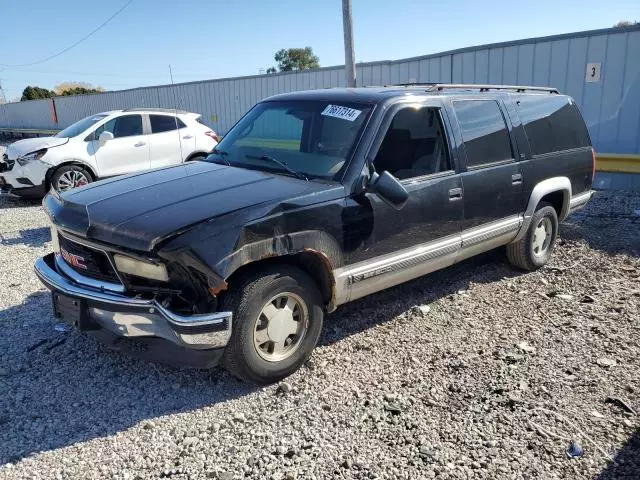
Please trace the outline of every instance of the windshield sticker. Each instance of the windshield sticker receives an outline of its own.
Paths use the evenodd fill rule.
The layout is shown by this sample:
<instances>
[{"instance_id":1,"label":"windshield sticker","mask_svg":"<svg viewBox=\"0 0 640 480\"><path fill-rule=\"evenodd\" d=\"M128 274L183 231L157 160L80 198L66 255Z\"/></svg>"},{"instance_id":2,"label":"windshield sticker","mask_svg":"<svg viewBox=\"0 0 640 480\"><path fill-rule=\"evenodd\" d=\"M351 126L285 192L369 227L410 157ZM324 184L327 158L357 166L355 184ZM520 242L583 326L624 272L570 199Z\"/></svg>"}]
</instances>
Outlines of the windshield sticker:
<instances>
[{"instance_id":1,"label":"windshield sticker","mask_svg":"<svg viewBox=\"0 0 640 480\"><path fill-rule=\"evenodd\" d=\"M350 121L354 121L358 117L361 112L360 110L342 106L334 105L329 104L320 115L328 116Z\"/></svg>"}]
</instances>

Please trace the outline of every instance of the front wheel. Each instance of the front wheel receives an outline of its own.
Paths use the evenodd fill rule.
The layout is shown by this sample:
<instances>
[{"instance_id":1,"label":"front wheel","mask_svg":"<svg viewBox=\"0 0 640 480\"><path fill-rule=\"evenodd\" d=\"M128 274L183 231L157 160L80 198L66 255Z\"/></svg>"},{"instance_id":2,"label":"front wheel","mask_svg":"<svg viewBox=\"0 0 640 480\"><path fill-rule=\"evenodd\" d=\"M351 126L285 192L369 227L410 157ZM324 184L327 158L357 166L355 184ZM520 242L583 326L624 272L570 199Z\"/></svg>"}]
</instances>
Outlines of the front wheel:
<instances>
[{"instance_id":1,"label":"front wheel","mask_svg":"<svg viewBox=\"0 0 640 480\"><path fill-rule=\"evenodd\" d=\"M93 179L92 175L85 169L78 165L66 165L57 169L54 173L51 179L51 185L57 192L62 192L91 183Z\"/></svg>"},{"instance_id":2,"label":"front wheel","mask_svg":"<svg viewBox=\"0 0 640 480\"><path fill-rule=\"evenodd\" d=\"M531 223L524 237L517 241L507 245L507 256L510 263L519 268L530 271L536 270L546 264L550 259L557 235L558 231L558 219L556 211L554 207L548 203L542 202L537 208L531 219Z\"/></svg>"},{"instance_id":3,"label":"front wheel","mask_svg":"<svg viewBox=\"0 0 640 480\"><path fill-rule=\"evenodd\" d=\"M258 384L269 384L280 380L296 371L310 356L318 340L323 325L323 313L322 298L316 285L309 275L294 267L286 266L272 266L248 276L231 290L223 301L226 310L233 310L232 335L223 357L223 364L232 374L245 381Z\"/></svg>"}]
</instances>

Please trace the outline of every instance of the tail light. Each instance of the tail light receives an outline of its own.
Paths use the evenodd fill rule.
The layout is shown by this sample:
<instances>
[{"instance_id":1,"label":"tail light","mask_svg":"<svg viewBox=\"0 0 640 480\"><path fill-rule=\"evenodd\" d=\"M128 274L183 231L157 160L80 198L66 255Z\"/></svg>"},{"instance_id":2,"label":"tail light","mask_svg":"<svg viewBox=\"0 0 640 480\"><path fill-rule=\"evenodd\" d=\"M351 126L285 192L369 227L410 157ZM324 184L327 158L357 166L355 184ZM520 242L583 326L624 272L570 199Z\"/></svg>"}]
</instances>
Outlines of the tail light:
<instances>
[{"instance_id":1,"label":"tail light","mask_svg":"<svg viewBox=\"0 0 640 480\"><path fill-rule=\"evenodd\" d=\"M592 146L592 181L595 176L596 166L596 152L594 148Z\"/></svg>"},{"instance_id":2,"label":"tail light","mask_svg":"<svg viewBox=\"0 0 640 480\"><path fill-rule=\"evenodd\" d=\"M220 137L213 131L208 131L204 134L211 138L217 142L221 141L220 140Z\"/></svg>"}]
</instances>

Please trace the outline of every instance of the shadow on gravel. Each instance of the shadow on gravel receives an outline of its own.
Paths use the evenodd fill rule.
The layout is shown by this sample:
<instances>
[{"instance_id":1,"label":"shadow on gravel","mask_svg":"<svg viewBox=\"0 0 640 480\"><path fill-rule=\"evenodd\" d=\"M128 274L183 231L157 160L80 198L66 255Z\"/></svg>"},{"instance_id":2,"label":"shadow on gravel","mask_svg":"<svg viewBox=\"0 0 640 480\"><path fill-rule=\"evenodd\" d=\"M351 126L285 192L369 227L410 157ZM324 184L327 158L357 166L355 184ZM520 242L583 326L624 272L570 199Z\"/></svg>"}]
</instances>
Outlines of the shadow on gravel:
<instances>
[{"instance_id":1,"label":"shadow on gravel","mask_svg":"<svg viewBox=\"0 0 640 480\"><path fill-rule=\"evenodd\" d=\"M249 394L257 388L242 383L218 369L209 370L175 369L141 360L110 349L89 337L74 331L57 333L51 313L50 295L46 292L38 292L29 296L23 304L0 311L0 323L3 333L0 337L0 465L16 462L35 453L56 449L123 431L145 420L172 414L191 411Z\"/></svg>"},{"instance_id":2,"label":"shadow on gravel","mask_svg":"<svg viewBox=\"0 0 640 480\"><path fill-rule=\"evenodd\" d=\"M575 241L584 239L591 247L612 254L627 254L636 257L640 256L640 194L635 193L599 191L584 209L571 215L560 227L560 234L563 239Z\"/></svg>"},{"instance_id":3,"label":"shadow on gravel","mask_svg":"<svg viewBox=\"0 0 640 480\"><path fill-rule=\"evenodd\" d=\"M26 208L30 207L39 206L43 203L41 199L32 199L15 197L5 196L0 198L0 210L4 209L15 208Z\"/></svg>"},{"instance_id":4,"label":"shadow on gravel","mask_svg":"<svg viewBox=\"0 0 640 480\"><path fill-rule=\"evenodd\" d=\"M448 268L352 302L342 306L328 318L319 345L329 345L379 324L389 321L415 306L427 305L443 297L453 295L462 290L468 290L471 283L491 283L506 278L516 277L525 274L507 264L506 253L502 247L471 258Z\"/></svg>"},{"instance_id":5,"label":"shadow on gravel","mask_svg":"<svg viewBox=\"0 0 640 480\"><path fill-rule=\"evenodd\" d=\"M630 479L637 480L640 476L640 430L636 430L624 447L616 456L613 462L602 472L596 478L596 480L615 480Z\"/></svg>"},{"instance_id":6,"label":"shadow on gravel","mask_svg":"<svg viewBox=\"0 0 640 480\"><path fill-rule=\"evenodd\" d=\"M16 233L12 233L4 235L0 233L0 245L5 245L9 246L18 245L23 245L31 247L41 247L51 241L51 235L49 227L41 227L39 228L33 228L21 230Z\"/></svg>"}]
</instances>

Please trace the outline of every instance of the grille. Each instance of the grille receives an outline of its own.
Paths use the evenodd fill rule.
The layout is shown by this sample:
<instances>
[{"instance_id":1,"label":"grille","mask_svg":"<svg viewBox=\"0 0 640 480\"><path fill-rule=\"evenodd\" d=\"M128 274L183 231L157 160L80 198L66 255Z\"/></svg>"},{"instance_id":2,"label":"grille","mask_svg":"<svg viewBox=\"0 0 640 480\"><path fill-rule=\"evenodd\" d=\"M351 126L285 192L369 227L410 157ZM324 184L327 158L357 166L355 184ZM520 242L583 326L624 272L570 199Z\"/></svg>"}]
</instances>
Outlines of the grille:
<instances>
[{"instance_id":1,"label":"grille","mask_svg":"<svg viewBox=\"0 0 640 480\"><path fill-rule=\"evenodd\" d=\"M80 274L94 279L116 283L120 282L107 256L104 252L79 244L59 235L59 241L62 257L68 265Z\"/></svg>"}]
</instances>

